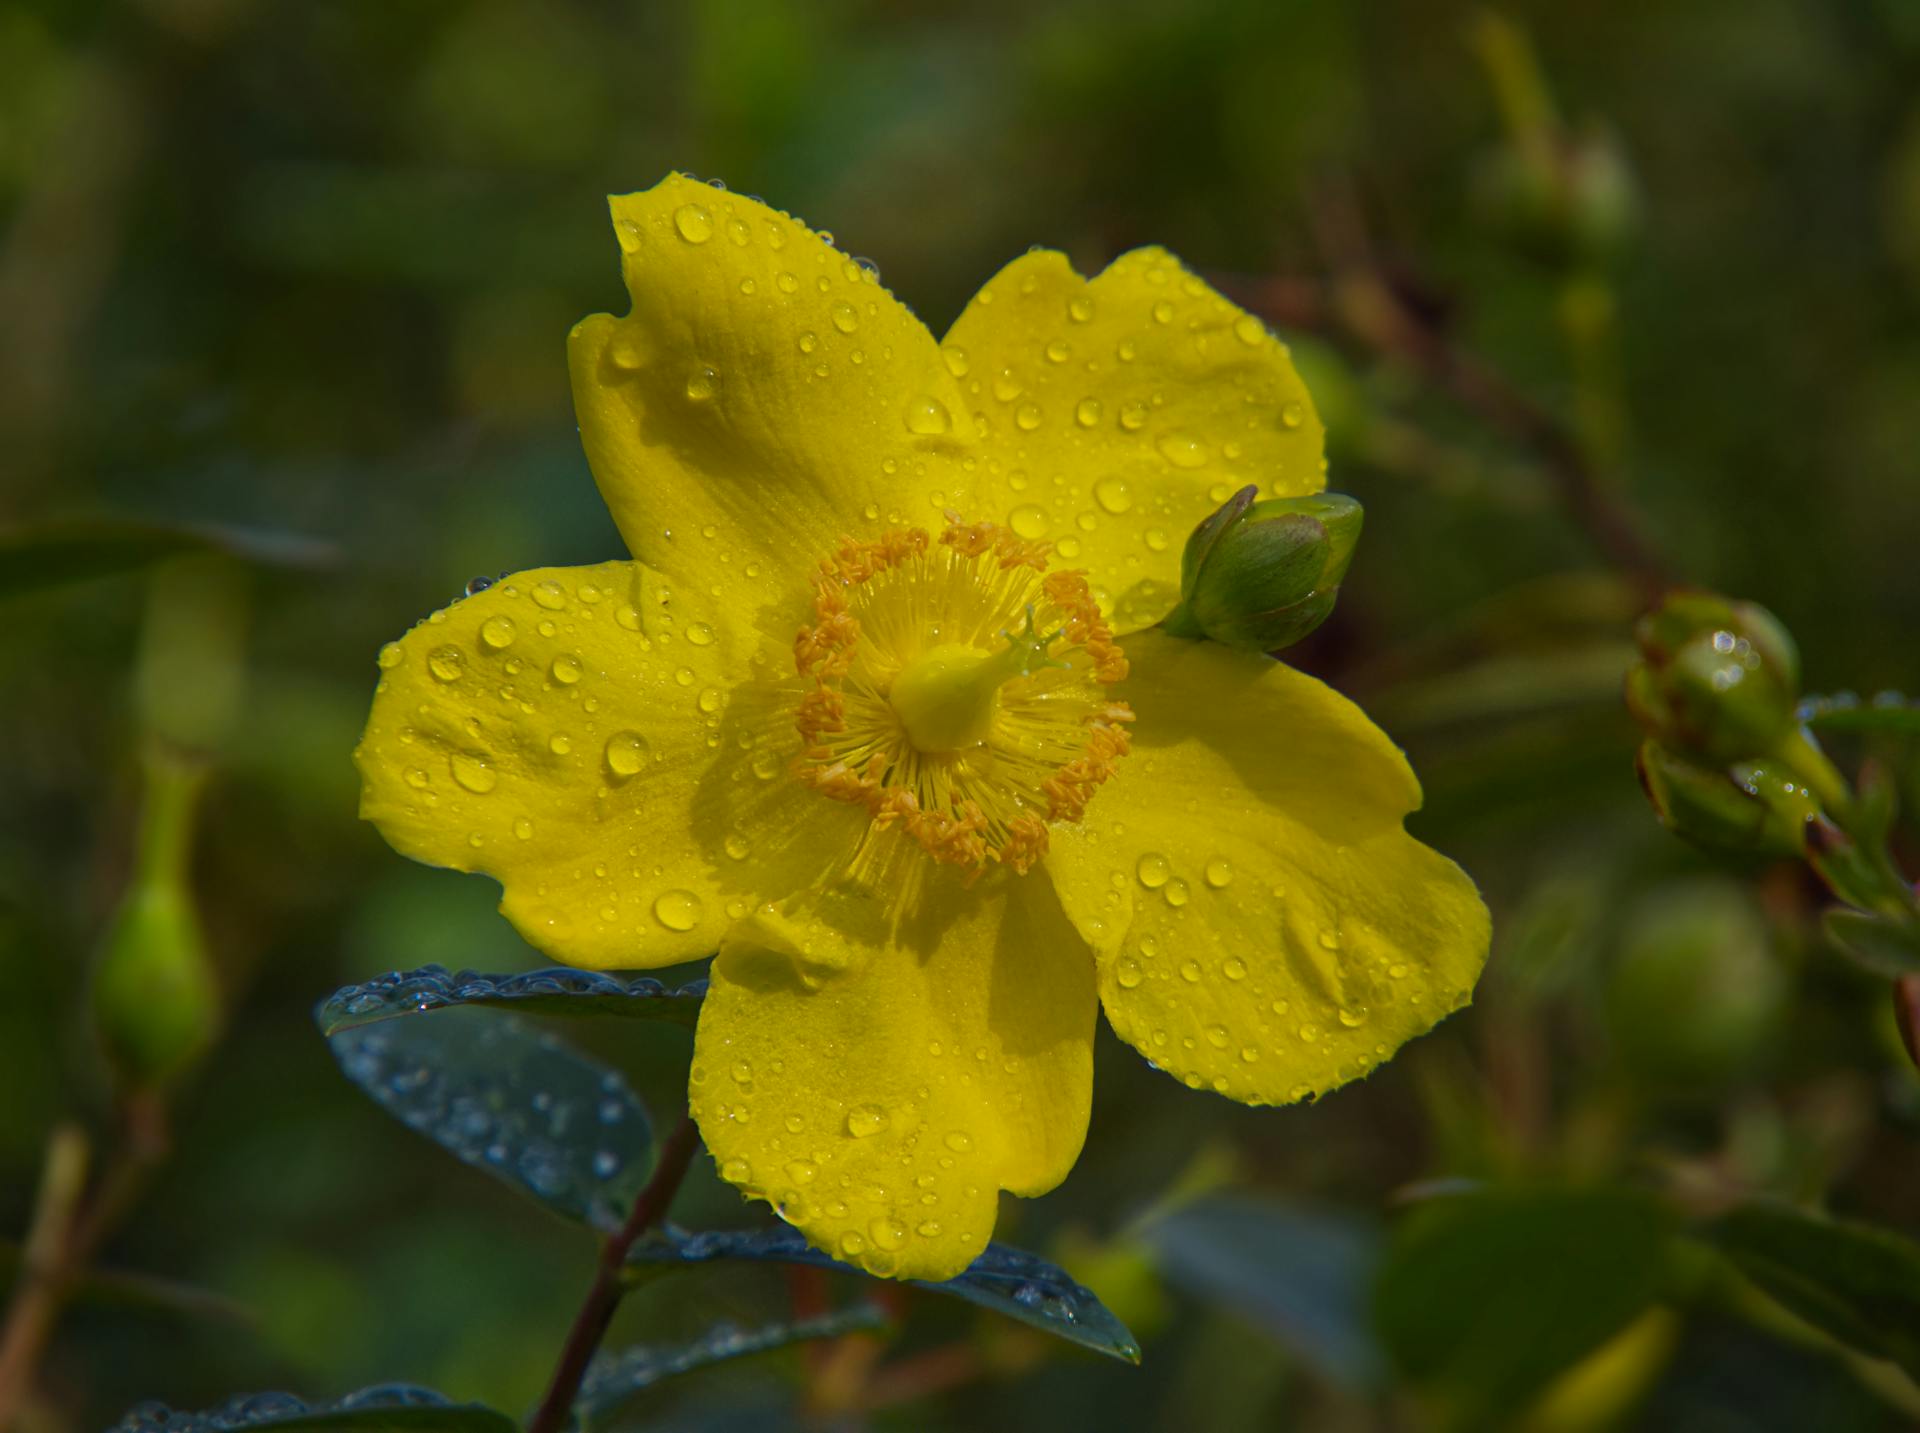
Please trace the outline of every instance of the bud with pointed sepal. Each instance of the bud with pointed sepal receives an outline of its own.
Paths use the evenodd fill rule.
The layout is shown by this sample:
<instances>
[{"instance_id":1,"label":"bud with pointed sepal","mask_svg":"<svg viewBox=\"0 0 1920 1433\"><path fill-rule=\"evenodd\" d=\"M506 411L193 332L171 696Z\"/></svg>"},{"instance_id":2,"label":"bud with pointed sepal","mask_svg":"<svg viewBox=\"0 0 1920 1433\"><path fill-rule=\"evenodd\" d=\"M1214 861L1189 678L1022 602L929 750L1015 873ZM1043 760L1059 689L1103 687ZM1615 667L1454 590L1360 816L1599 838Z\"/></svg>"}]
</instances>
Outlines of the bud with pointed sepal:
<instances>
[{"instance_id":1,"label":"bud with pointed sepal","mask_svg":"<svg viewBox=\"0 0 1920 1433\"><path fill-rule=\"evenodd\" d=\"M1808 828L1820 816L1820 803L1787 767L1774 761L1743 761L1718 770L1692 761L1649 739L1639 749L1638 766L1641 782L1662 824L1685 840L1709 850L1756 855L1792 856L1804 852Z\"/></svg>"},{"instance_id":2,"label":"bud with pointed sepal","mask_svg":"<svg viewBox=\"0 0 1920 1433\"><path fill-rule=\"evenodd\" d=\"M1665 746L1714 766L1742 759L1777 756L1796 730L1799 677L1798 651L1786 629L1763 607L1705 592L1676 591L1642 619L1635 632L1643 658L1627 675L1627 702L1643 727Z\"/></svg>"},{"instance_id":3,"label":"bud with pointed sepal","mask_svg":"<svg viewBox=\"0 0 1920 1433\"><path fill-rule=\"evenodd\" d=\"M1299 498L1256 500L1254 487L1244 488L1195 529L1183 553L1182 602L1162 625L1174 636L1209 639L1246 650L1278 651L1306 637L1330 615L1362 529L1363 512L1359 503L1341 494L1322 494Z\"/></svg>"}]
</instances>

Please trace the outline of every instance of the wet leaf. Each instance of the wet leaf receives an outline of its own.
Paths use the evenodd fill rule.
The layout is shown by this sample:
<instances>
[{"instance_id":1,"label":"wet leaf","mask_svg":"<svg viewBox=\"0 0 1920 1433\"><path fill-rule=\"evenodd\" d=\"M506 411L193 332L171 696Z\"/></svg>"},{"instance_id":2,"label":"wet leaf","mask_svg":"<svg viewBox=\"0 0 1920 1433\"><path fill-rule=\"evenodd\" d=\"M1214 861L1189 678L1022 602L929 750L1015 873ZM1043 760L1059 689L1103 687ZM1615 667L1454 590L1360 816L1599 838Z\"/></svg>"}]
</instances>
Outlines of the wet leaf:
<instances>
[{"instance_id":1,"label":"wet leaf","mask_svg":"<svg viewBox=\"0 0 1920 1433\"><path fill-rule=\"evenodd\" d=\"M684 1344L636 1347L598 1357L587 1373L574 1407L577 1415L589 1421L619 1414L623 1406L639 1393L668 1378L725 1361L784 1348L800 1342L883 1328L889 1322L884 1312L871 1304L860 1304L825 1316L745 1330L730 1324L718 1324L696 1339Z\"/></svg>"},{"instance_id":2,"label":"wet leaf","mask_svg":"<svg viewBox=\"0 0 1920 1433\"><path fill-rule=\"evenodd\" d=\"M1096 1296L1054 1265L1029 1253L992 1243L965 1272L946 1282L905 1281L916 1287L971 1302L1110 1357L1138 1363L1138 1342ZM689 1232L669 1227L638 1243L629 1258L633 1264L686 1264L728 1259L808 1265L850 1273L857 1271L810 1246L798 1230L781 1226L767 1229Z\"/></svg>"},{"instance_id":3,"label":"wet leaf","mask_svg":"<svg viewBox=\"0 0 1920 1433\"><path fill-rule=\"evenodd\" d=\"M296 535L225 527L154 523L122 518L59 519L29 527L0 531L0 599L74 582L134 571L182 554L216 552L262 566L308 568L329 566L336 558L328 544Z\"/></svg>"},{"instance_id":4,"label":"wet leaf","mask_svg":"<svg viewBox=\"0 0 1920 1433\"><path fill-rule=\"evenodd\" d=\"M321 1004L314 1018L328 1037L341 1031L399 1017L457 1006L507 1007L529 1014L569 1016L605 1016L666 1021L692 1028L708 985L701 979L675 988L646 976L624 978L581 970L558 968L508 975L491 975L430 965L408 972L393 972L341 989Z\"/></svg>"},{"instance_id":5,"label":"wet leaf","mask_svg":"<svg viewBox=\"0 0 1920 1433\"><path fill-rule=\"evenodd\" d=\"M1883 732L1899 734L1920 734L1920 703L1896 692L1882 692L1864 702L1851 692L1828 696L1811 696L1802 701L1798 714L1803 722L1817 732Z\"/></svg>"},{"instance_id":6,"label":"wet leaf","mask_svg":"<svg viewBox=\"0 0 1920 1433\"><path fill-rule=\"evenodd\" d=\"M1231 1309L1262 1327L1338 1381L1358 1388L1379 1382L1384 1360L1369 1328L1367 1303L1379 1257L1380 1237L1371 1226L1352 1216L1299 1208L1253 1196L1220 1194L1199 1198L1143 1225L1138 1235L1153 1252L1156 1266L1168 1281L1196 1298Z\"/></svg>"},{"instance_id":7,"label":"wet leaf","mask_svg":"<svg viewBox=\"0 0 1920 1433\"><path fill-rule=\"evenodd\" d=\"M619 1227L649 1174L653 1160L652 1131L645 1111L623 1077L554 1036L512 1015L469 1016L456 1011L429 1018L342 1029L329 1038L331 1049L347 1077L402 1123L436 1142L467 1163L526 1190L558 1212L607 1231Z\"/></svg>"},{"instance_id":8,"label":"wet leaf","mask_svg":"<svg viewBox=\"0 0 1920 1433\"><path fill-rule=\"evenodd\" d=\"M1754 1204L1722 1216L1709 1226L1709 1238L1741 1273L1791 1311L1847 1346L1900 1364L1909 1374L1920 1376L1920 1243L1884 1229L1823 1218L1785 1205Z\"/></svg>"},{"instance_id":9,"label":"wet leaf","mask_svg":"<svg viewBox=\"0 0 1920 1433\"><path fill-rule=\"evenodd\" d=\"M1429 1394L1443 1427L1485 1429L1536 1395L1555 1377L1617 1333L1654 1301L1667 1269L1671 1219L1659 1205L1635 1192L1619 1190L1501 1189L1433 1200L1412 1212L1393 1236L1375 1288L1374 1319L1383 1344L1408 1380Z\"/></svg>"},{"instance_id":10,"label":"wet leaf","mask_svg":"<svg viewBox=\"0 0 1920 1433\"><path fill-rule=\"evenodd\" d=\"M408 1385L391 1384L363 1390L333 1402L311 1403L284 1392L237 1396L214 1408L195 1413L176 1411L154 1402L132 1409L111 1433L232 1433L236 1430L274 1429L292 1433L516 1433L516 1424L503 1413L475 1404L456 1404L432 1391Z\"/></svg>"}]
</instances>

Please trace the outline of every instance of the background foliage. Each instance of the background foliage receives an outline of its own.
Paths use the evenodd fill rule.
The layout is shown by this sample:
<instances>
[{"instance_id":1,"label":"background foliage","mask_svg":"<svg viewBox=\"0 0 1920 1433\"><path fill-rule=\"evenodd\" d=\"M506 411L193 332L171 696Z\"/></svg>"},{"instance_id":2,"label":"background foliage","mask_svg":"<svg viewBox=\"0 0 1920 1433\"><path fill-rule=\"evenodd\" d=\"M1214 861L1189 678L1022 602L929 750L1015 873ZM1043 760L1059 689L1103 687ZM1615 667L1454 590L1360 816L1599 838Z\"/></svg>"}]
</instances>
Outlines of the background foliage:
<instances>
[{"instance_id":1,"label":"background foliage","mask_svg":"<svg viewBox=\"0 0 1920 1433\"><path fill-rule=\"evenodd\" d=\"M95 1429L147 1396L192 1409L255 1386L330 1396L396 1376L517 1411L536 1397L591 1262L590 1245L372 1109L340 1074L308 1013L334 986L432 962L509 972L539 964L494 911L492 886L408 865L357 820L350 761L381 644L478 575L618 555L572 428L562 342L576 317L623 304L601 198L684 167L830 227L938 331L996 266L1035 242L1064 248L1085 271L1135 243L1161 242L1279 320L1321 321L1322 280L1365 263L1449 349L1479 355L1564 426L1606 511L1635 514L1671 573L1765 602L1797 634L1811 689L1912 687L1920 603L1920 12L1899 0L1517 4L1557 102L1559 198L1529 188L1524 66L1476 11L1451 3L859 3L269 5L261 0L0 0L0 522L98 515L256 530L220 544L245 556L187 596L144 570L10 597L0 619L0 1232L26 1228L49 1131L61 1116L104 1117L107 1082L80 1021L88 964L128 879L142 732L190 729L218 753L193 859L202 920L231 1010L229 1033L178 1102L173 1154L105 1263L55 1342L34 1427ZM1412 755L1430 796L1415 829L1475 873L1495 911L1496 951L1476 1005L1359 1086L1311 1107L1259 1112L1196 1099L1103 1035L1088 1153L1061 1192L1007 1208L1001 1233L1092 1282L1144 1340L1141 1371L1031 1345L945 1300L911 1301L903 1347L971 1347L969 1377L875 1415L900 1427L1371 1428L1478 1425L1516 1410L1536 1428L1864 1430L1912 1426L1915 1290L1889 1275L1842 1310L1793 1298L1797 1234L1722 1208L1757 1193L1916 1233L1920 1092L1876 982L1837 963L1817 924L1821 894L1797 866L1728 868L1673 841L1642 804L1619 689L1642 596L1530 433L1451 392L1419 355L1328 321L1329 341L1290 329L1331 427L1334 484L1366 502L1368 530L1332 623L1293 656L1364 703ZM745 1265L645 1287L622 1311L621 1339L689 1340L721 1317L749 1324L792 1311L779 1275ZM784 1355L695 1375L649 1406L691 1428L782 1416L802 1364ZM192 709L206 684L139 675L180 603L245 657L229 718ZM667 1110L686 1057L680 1031L582 1021L582 1039ZM701 1162L681 1214L716 1226L750 1217ZM1232 1186L1211 1201L1141 1216L1174 1187ZM1404 1206L1437 1179L1476 1181L1474 1197ZM1886 1274L1873 1248L1818 1252L1825 1263ZM1911 746L1894 749L1910 807L1920 792Z\"/></svg>"}]
</instances>

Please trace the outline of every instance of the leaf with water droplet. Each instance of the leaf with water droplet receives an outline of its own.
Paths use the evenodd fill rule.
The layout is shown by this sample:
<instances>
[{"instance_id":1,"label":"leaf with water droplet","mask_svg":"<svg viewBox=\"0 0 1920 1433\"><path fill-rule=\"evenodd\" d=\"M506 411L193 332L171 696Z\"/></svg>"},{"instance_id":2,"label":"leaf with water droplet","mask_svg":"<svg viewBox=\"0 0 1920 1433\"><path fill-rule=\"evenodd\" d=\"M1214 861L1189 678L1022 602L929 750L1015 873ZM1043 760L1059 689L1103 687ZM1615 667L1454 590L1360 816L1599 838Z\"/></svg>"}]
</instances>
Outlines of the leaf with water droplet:
<instances>
[{"instance_id":1,"label":"leaf with water droplet","mask_svg":"<svg viewBox=\"0 0 1920 1433\"><path fill-rule=\"evenodd\" d=\"M467 1163L525 1190L562 1215L608 1230L619 1227L645 1182L655 1157L648 1115L622 1076L553 1035L517 1017L455 1010L430 1018L342 1028L328 1038L331 1050L347 1077L397 1119Z\"/></svg>"},{"instance_id":2,"label":"leaf with water droplet","mask_svg":"<svg viewBox=\"0 0 1920 1433\"><path fill-rule=\"evenodd\" d=\"M1802 700L1797 714L1802 722L1818 732L1857 732L1907 734L1920 734L1920 700L1911 699L1894 692L1882 692L1864 702L1849 692L1830 696L1810 696Z\"/></svg>"},{"instance_id":3,"label":"leaf with water droplet","mask_svg":"<svg viewBox=\"0 0 1920 1433\"><path fill-rule=\"evenodd\" d=\"M590 1429L600 1421L631 1411L625 1407L636 1395L669 1378L721 1362L785 1348L801 1342L884 1328L890 1322L881 1308L863 1303L820 1317L745 1329L729 1323L716 1324L692 1342L673 1345L641 1346L599 1356L588 1370L573 1408Z\"/></svg>"},{"instance_id":4,"label":"leaf with water droplet","mask_svg":"<svg viewBox=\"0 0 1920 1433\"><path fill-rule=\"evenodd\" d=\"M198 1412L182 1412L158 1403L145 1403L128 1412L110 1433L235 1433L239 1430L276 1429L291 1433L516 1433L516 1424L506 1414L477 1404L458 1404L433 1391L411 1385L387 1384L365 1389L330 1402L312 1403L284 1392L236 1396L215 1407Z\"/></svg>"},{"instance_id":5,"label":"leaf with water droplet","mask_svg":"<svg viewBox=\"0 0 1920 1433\"><path fill-rule=\"evenodd\" d=\"M392 972L338 991L319 1006L314 1015L323 1035L331 1036L353 1027L456 1006L509 1007L522 1013L573 1017L596 1016L659 1020L692 1028L707 990L705 979L674 987L647 976L627 978L561 967L509 975L490 975L430 965L408 972Z\"/></svg>"},{"instance_id":6,"label":"leaf with water droplet","mask_svg":"<svg viewBox=\"0 0 1920 1433\"><path fill-rule=\"evenodd\" d=\"M1091 1292L1053 1264L1024 1251L993 1242L962 1274L943 1282L903 1281L933 1292L965 1300L1104 1355L1137 1363L1141 1354L1137 1342L1121 1322ZM668 1225L636 1244L628 1262L639 1265L686 1264L726 1259L808 1265L854 1274L857 1270L810 1245L799 1231L787 1226L753 1230L687 1231Z\"/></svg>"}]
</instances>

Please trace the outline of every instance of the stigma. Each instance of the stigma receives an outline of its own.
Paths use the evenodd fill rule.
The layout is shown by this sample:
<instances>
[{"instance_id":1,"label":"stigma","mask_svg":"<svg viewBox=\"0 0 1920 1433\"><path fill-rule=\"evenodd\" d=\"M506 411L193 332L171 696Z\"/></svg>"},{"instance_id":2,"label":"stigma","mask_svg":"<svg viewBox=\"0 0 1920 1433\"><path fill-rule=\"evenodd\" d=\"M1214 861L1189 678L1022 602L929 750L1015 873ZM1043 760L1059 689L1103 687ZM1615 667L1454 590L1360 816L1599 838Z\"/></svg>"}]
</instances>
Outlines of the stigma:
<instances>
[{"instance_id":1,"label":"stigma","mask_svg":"<svg viewBox=\"0 0 1920 1433\"><path fill-rule=\"evenodd\" d=\"M796 665L804 684L794 714L804 745L794 773L826 797L866 806L876 833L898 828L939 861L981 869L994 861L1024 872L1046 852L1050 825L1079 819L1087 801L1126 753L1130 709L1105 691L1126 676L1127 666L1079 571L1048 572L1045 549L993 524L965 524L952 515L937 540L921 529L898 530L870 544L846 540L822 563L814 583L814 620L795 636Z\"/></svg>"}]
</instances>

